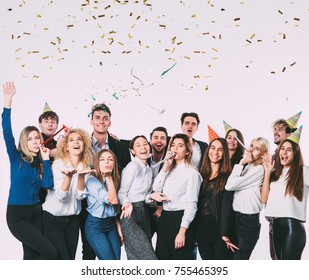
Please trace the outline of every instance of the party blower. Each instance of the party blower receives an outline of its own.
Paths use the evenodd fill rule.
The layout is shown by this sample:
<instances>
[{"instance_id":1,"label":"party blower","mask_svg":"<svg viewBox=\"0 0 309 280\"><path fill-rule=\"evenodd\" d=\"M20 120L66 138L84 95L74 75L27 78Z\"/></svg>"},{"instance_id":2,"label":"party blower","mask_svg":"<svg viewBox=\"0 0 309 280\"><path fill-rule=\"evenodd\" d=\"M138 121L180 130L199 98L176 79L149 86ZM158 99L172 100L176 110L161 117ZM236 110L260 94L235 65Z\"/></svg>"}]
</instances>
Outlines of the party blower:
<instances>
[{"instance_id":1,"label":"party blower","mask_svg":"<svg viewBox=\"0 0 309 280\"><path fill-rule=\"evenodd\" d=\"M57 131L52 135L40 144L42 145L43 146L50 141L58 134L64 129L70 129L65 125L63 123L62 128Z\"/></svg>"}]
</instances>

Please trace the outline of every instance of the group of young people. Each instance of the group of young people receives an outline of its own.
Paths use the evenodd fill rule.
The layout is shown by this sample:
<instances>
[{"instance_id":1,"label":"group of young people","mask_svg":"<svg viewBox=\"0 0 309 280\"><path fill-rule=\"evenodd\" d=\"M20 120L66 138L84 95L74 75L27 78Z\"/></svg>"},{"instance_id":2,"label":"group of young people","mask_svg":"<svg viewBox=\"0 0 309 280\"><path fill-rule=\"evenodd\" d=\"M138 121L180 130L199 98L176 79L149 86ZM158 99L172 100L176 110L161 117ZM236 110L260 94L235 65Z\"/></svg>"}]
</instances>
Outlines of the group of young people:
<instances>
[{"instance_id":1,"label":"group of young people","mask_svg":"<svg viewBox=\"0 0 309 280\"><path fill-rule=\"evenodd\" d=\"M11 179L7 210L7 223L11 232L23 245L24 259L52 259L74 260L78 246L79 234L81 234L83 259L117 260L121 259L121 248L123 244L128 260L196 260L198 251L202 259L217 260L249 260L260 235L260 212L265 206L265 215L269 221L270 250L273 259L300 259L306 243L306 233L303 224L306 220L306 207L309 183L308 168L304 164L299 144L302 128L296 126L301 112L288 119L279 119L274 124L274 142L279 146L271 157L267 139L260 137L253 138L249 147L245 147L243 134L224 121L225 137L221 137L209 127L209 143L193 139L201 120L196 112L183 113L181 117L181 132L169 137L165 127L156 127L150 134L150 141L143 135L137 135L131 140L121 140L108 132L111 122L111 110L106 104L96 104L92 109L90 124L94 127L91 136L84 129L63 127L64 137L55 141L59 119L56 113L47 108L39 118L39 129L35 126L27 126L22 130L17 148L13 136L11 122L11 103L17 89L12 81L3 85L4 105L2 116L3 134L10 162ZM155 245L153 237L156 233Z\"/></svg>"}]
</instances>

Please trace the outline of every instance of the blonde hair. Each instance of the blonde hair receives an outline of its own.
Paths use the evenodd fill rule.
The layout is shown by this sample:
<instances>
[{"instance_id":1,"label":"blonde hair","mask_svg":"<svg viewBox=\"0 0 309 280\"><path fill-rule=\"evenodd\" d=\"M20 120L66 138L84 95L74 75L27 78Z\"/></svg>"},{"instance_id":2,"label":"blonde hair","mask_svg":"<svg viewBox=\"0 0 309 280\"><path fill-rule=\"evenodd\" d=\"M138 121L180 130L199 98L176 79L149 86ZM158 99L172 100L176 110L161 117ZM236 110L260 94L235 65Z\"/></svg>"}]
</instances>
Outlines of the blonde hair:
<instances>
[{"instance_id":1,"label":"blonde hair","mask_svg":"<svg viewBox=\"0 0 309 280\"><path fill-rule=\"evenodd\" d=\"M43 141L42 136L38 128L34 126L27 126L21 131L19 140L18 149L22 154L22 159L27 162L32 163L34 159L34 157L30 151L29 151L27 143L28 141L29 134L34 131L36 131L38 134L41 140L41 142Z\"/></svg>"},{"instance_id":2,"label":"blonde hair","mask_svg":"<svg viewBox=\"0 0 309 280\"><path fill-rule=\"evenodd\" d=\"M269 153L269 142L266 138L262 137L258 137L254 138L251 142L256 141L260 143L261 145L261 151L265 154ZM261 158L253 162L252 164L255 166L263 163L263 157L261 157Z\"/></svg>"},{"instance_id":3,"label":"blonde hair","mask_svg":"<svg viewBox=\"0 0 309 280\"><path fill-rule=\"evenodd\" d=\"M84 144L84 150L82 154L80 159L82 163L84 168L85 168L92 165L93 161L93 155L92 150L91 139L89 135L89 133L82 129L76 128L72 128L74 129L70 129L70 131L60 142L58 147L57 148L58 150L56 158L64 161L65 162L69 162L70 160L70 155L67 148L68 147L68 143L69 137L72 133L76 133L80 135Z\"/></svg>"}]
</instances>

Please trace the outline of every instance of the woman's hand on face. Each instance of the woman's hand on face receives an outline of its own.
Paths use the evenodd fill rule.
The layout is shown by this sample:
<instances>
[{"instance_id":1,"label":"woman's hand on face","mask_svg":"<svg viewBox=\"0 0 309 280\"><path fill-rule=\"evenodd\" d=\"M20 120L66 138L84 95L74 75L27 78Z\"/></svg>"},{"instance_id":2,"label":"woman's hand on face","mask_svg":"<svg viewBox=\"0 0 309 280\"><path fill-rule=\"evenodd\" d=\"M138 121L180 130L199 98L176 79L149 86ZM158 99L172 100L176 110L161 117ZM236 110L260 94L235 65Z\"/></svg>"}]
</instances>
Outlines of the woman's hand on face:
<instances>
[{"instance_id":1,"label":"woman's hand on face","mask_svg":"<svg viewBox=\"0 0 309 280\"><path fill-rule=\"evenodd\" d=\"M124 204L121 209L122 209L122 213L121 214L120 219L125 218L130 218L133 210L133 207L131 203L128 202Z\"/></svg>"},{"instance_id":2,"label":"woman's hand on face","mask_svg":"<svg viewBox=\"0 0 309 280\"><path fill-rule=\"evenodd\" d=\"M251 152L247 151L245 151L243 157L240 162L241 165L244 165L248 163L252 162L253 158L252 160L252 156Z\"/></svg>"},{"instance_id":3,"label":"woman's hand on face","mask_svg":"<svg viewBox=\"0 0 309 280\"><path fill-rule=\"evenodd\" d=\"M7 99L12 99L16 92L16 88L14 84L14 82L5 82L7 83L3 84L3 90L4 98Z\"/></svg>"},{"instance_id":4,"label":"woman's hand on face","mask_svg":"<svg viewBox=\"0 0 309 280\"><path fill-rule=\"evenodd\" d=\"M44 160L48 160L50 159L49 157L50 149L45 147L41 145L39 145L40 153L43 161Z\"/></svg>"}]
</instances>

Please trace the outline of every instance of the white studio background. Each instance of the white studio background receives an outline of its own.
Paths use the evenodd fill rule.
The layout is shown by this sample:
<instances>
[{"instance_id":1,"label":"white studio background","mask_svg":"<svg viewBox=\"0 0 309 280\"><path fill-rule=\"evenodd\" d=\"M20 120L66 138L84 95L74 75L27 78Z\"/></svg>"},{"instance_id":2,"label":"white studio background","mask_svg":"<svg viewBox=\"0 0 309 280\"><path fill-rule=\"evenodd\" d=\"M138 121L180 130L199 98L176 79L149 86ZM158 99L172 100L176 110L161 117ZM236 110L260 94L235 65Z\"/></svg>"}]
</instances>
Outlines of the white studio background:
<instances>
[{"instance_id":1,"label":"white studio background","mask_svg":"<svg viewBox=\"0 0 309 280\"><path fill-rule=\"evenodd\" d=\"M110 131L121 138L130 139L140 133L149 137L149 132L155 127L161 125L166 127L170 135L180 131L180 117L182 113L194 111L199 114L201 122L195 138L208 142L207 123L220 135L224 136L223 120L242 131L247 145L256 136L266 137L272 143L273 139L271 125L277 118L287 118L303 110L299 123L304 125L300 144L306 164L309 164L309 139L308 87L309 69L309 1L283 0L236 1L232 0L210 1L201 0L113 1L60 0L48 1L18 1L0 0L0 71L1 83L14 80L18 91L14 98L12 114L14 134L17 142L21 129L27 125L37 125L37 119L46 102L60 117L60 125L84 128L91 131L88 115L93 104L105 101L112 109L112 124ZM22 259L21 243L12 236L7 227L5 216L9 185L9 163L2 136L0 138L0 156L1 160L0 179L0 260ZM268 224L261 213L262 228L259 240L251 259L269 260L268 239ZM308 244L303 254L303 259L309 259ZM80 249L76 258L80 258Z\"/></svg>"}]
</instances>

